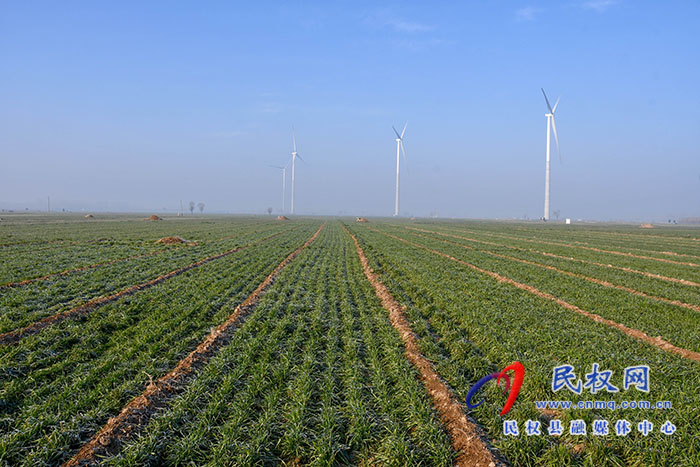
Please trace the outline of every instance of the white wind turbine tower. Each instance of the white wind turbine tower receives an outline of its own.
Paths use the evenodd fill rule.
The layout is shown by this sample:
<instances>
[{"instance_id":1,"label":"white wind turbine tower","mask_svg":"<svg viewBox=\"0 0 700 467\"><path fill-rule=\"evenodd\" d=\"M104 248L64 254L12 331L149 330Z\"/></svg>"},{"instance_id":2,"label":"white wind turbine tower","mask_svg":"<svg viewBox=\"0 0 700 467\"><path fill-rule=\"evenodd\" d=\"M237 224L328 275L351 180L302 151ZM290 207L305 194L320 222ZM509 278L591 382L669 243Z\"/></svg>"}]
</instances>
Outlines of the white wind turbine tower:
<instances>
[{"instance_id":1,"label":"white wind turbine tower","mask_svg":"<svg viewBox=\"0 0 700 467\"><path fill-rule=\"evenodd\" d=\"M286 171L289 164L288 162L285 166L268 165L270 166L268 167L276 168L282 170L282 207L281 211L283 215L285 211L286 201Z\"/></svg>"},{"instance_id":2,"label":"white wind turbine tower","mask_svg":"<svg viewBox=\"0 0 700 467\"><path fill-rule=\"evenodd\" d=\"M290 210L291 214L294 214L295 185L295 162L297 158L304 161L297 153L295 133L294 128L292 128L293 132L293 148L291 164L292 164L291 171L291 201Z\"/></svg>"},{"instance_id":3,"label":"white wind turbine tower","mask_svg":"<svg viewBox=\"0 0 700 467\"><path fill-rule=\"evenodd\" d=\"M396 135L397 148L396 159L396 182L395 203L395 207L394 216L399 216L399 184L400 162L400 151L403 150L404 159L406 159L406 154L405 147L403 142L403 138L407 127L407 121L400 135L392 125L392 128Z\"/></svg>"},{"instance_id":4,"label":"white wind turbine tower","mask_svg":"<svg viewBox=\"0 0 700 467\"><path fill-rule=\"evenodd\" d=\"M550 138L551 129L553 129L555 140L557 145L557 149L560 161L561 163L561 158L559 144L554 115L560 99L558 97L553 108L549 101L543 88L541 88L543 94L549 111L549 113L545 114L547 118L546 157L545 188L544 217L542 218L546 221L549 220L550 202L550 154L551 136Z\"/></svg>"}]
</instances>

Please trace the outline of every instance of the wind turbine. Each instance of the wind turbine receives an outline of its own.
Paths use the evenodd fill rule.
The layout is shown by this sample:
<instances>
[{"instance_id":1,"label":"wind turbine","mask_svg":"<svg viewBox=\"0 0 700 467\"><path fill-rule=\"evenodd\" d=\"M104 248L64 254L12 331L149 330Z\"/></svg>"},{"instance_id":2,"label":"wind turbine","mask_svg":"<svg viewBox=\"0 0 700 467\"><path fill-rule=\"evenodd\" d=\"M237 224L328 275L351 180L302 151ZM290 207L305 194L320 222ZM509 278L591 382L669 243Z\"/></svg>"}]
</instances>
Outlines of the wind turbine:
<instances>
[{"instance_id":1,"label":"wind turbine","mask_svg":"<svg viewBox=\"0 0 700 467\"><path fill-rule=\"evenodd\" d=\"M399 212L399 184L400 162L400 151L403 150L404 159L406 163L406 154L405 147L403 141L403 137L405 133L407 125L407 121L400 135L392 125L392 128L396 135L397 148L396 159L396 182L395 203L395 207L394 216L398 216Z\"/></svg>"},{"instance_id":2,"label":"wind turbine","mask_svg":"<svg viewBox=\"0 0 700 467\"><path fill-rule=\"evenodd\" d=\"M293 126L293 148L291 164L292 164L291 179L292 184L291 189L291 203L290 210L291 214L294 214L295 185L295 162L298 157L301 161L305 161L298 155L297 151L295 133Z\"/></svg>"},{"instance_id":3,"label":"wind turbine","mask_svg":"<svg viewBox=\"0 0 700 467\"><path fill-rule=\"evenodd\" d=\"M550 134L552 128L553 130L560 162L561 162L561 157L559 144L554 115L560 99L558 97L553 108L549 101L543 88L541 88L545 100L549 111L549 113L545 114L547 118L546 157L545 188L544 217L545 222L549 220L550 202L550 151L551 139Z\"/></svg>"},{"instance_id":4,"label":"wind turbine","mask_svg":"<svg viewBox=\"0 0 700 467\"><path fill-rule=\"evenodd\" d=\"M286 171L289 164L288 162L287 165L283 166L269 165L269 167L276 168L282 170L282 207L281 211L283 215L285 211L286 201Z\"/></svg>"}]
</instances>

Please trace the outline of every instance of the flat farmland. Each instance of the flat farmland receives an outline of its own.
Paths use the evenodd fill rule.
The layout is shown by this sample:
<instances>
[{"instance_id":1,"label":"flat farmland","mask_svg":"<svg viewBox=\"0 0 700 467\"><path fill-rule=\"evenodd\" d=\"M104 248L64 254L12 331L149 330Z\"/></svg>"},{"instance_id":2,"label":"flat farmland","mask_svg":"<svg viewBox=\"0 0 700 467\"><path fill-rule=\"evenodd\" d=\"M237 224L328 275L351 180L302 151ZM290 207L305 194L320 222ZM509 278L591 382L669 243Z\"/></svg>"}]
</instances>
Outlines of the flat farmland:
<instances>
[{"instance_id":1,"label":"flat farmland","mask_svg":"<svg viewBox=\"0 0 700 467\"><path fill-rule=\"evenodd\" d=\"M134 215L60 216L9 215L0 224L0 465L524 465L528 466L589 465L700 465L700 230L673 226L646 230L633 225L513 223L379 219L360 224L351 219L188 216L148 222ZM525 369L522 385L509 413L500 415L508 396L493 381L485 384L469 403L484 402L476 408L467 406L467 393L485 376L499 372L516 361ZM553 388L555 368L570 365L583 389ZM629 367L648 368L646 390L624 386L623 375ZM597 385L593 368L612 372L607 384ZM159 238L181 236L183 243L158 243ZM629 433L617 433L616 423L629 422ZM564 428L560 434L547 431L558 422ZM505 430L515 422L518 434ZM582 422L586 432L573 432Z\"/></svg>"}]
</instances>

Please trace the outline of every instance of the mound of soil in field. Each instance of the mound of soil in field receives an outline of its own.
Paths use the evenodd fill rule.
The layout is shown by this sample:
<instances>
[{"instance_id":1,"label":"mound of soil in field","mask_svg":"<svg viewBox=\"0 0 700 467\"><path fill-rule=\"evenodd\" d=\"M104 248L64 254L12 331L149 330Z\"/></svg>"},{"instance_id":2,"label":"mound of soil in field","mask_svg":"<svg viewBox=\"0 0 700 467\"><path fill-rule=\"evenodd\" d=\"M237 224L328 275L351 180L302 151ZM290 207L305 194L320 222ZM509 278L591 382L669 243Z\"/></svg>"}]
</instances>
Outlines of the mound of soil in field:
<instances>
[{"instance_id":1,"label":"mound of soil in field","mask_svg":"<svg viewBox=\"0 0 700 467\"><path fill-rule=\"evenodd\" d=\"M147 220L152 221L160 221L163 219L158 216L154 214L155 215L151 215Z\"/></svg>"},{"instance_id":2,"label":"mound of soil in field","mask_svg":"<svg viewBox=\"0 0 700 467\"><path fill-rule=\"evenodd\" d=\"M368 221L366 218L362 217L357 217L356 220L356 222L365 223L369 222Z\"/></svg>"},{"instance_id":3,"label":"mound of soil in field","mask_svg":"<svg viewBox=\"0 0 700 467\"><path fill-rule=\"evenodd\" d=\"M645 224L641 224L640 227L641 228L654 228L654 226L652 224L646 223Z\"/></svg>"},{"instance_id":4,"label":"mound of soil in field","mask_svg":"<svg viewBox=\"0 0 700 467\"><path fill-rule=\"evenodd\" d=\"M189 246L196 246L197 242L192 241L188 241L181 237L177 236L171 236L165 237L160 239L155 242L161 244L186 244Z\"/></svg>"},{"instance_id":5,"label":"mound of soil in field","mask_svg":"<svg viewBox=\"0 0 700 467\"><path fill-rule=\"evenodd\" d=\"M93 218L95 217L91 214L88 214L84 216L84 218L89 219Z\"/></svg>"},{"instance_id":6,"label":"mound of soil in field","mask_svg":"<svg viewBox=\"0 0 700 467\"><path fill-rule=\"evenodd\" d=\"M156 243L163 244L180 244L187 243L187 241L181 237L177 236L168 236L170 237L165 237L160 239L156 241Z\"/></svg>"},{"instance_id":7,"label":"mound of soil in field","mask_svg":"<svg viewBox=\"0 0 700 467\"><path fill-rule=\"evenodd\" d=\"M277 216L277 220L282 221L288 221L289 219L288 217L281 215L279 216Z\"/></svg>"}]
</instances>

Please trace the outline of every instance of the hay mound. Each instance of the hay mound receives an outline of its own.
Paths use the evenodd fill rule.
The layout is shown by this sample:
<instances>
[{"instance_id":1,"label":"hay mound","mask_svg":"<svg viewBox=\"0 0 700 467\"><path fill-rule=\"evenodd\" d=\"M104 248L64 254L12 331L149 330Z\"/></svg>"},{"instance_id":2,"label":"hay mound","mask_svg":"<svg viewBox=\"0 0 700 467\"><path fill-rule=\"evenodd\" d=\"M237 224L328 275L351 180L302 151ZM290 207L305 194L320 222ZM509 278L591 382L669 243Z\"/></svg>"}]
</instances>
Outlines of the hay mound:
<instances>
[{"instance_id":1,"label":"hay mound","mask_svg":"<svg viewBox=\"0 0 700 467\"><path fill-rule=\"evenodd\" d=\"M368 221L366 218L362 217L357 217L356 220L356 222L365 223L369 222Z\"/></svg>"},{"instance_id":2,"label":"hay mound","mask_svg":"<svg viewBox=\"0 0 700 467\"><path fill-rule=\"evenodd\" d=\"M641 224L640 227L641 228L654 228L654 226L652 224L646 223L645 224Z\"/></svg>"},{"instance_id":3,"label":"hay mound","mask_svg":"<svg viewBox=\"0 0 700 467\"><path fill-rule=\"evenodd\" d=\"M288 217L281 215L279 216L277 216L277 220L282 221L288 221L289 219Z\"/></svg>"},{"instance_id":4,"label":"hay mound","mask_svg":"<svg viewBox=\"0 0 700 467\"><path fill-rule=\"evenodd\" d=\"M88 214L84 216L84 218L89 219L93 218L95 217L91 214Z\"/></svg>"},{"instance_id":5,"label":"hay mound","mask_svg":"<svg viewBox=\"0 0 700 467\"><path fill-rule=\"evenodd\" d=\"M163 219L158 216L154 214L155 215L151 215L147 220L152 221L160 221Z\"/></svg>"},{"instance_id":6,"label":"hay mound","mask_svg":"<svg viewBox=\"0 0 700 467\"><path fill-rule=\"evenodd\" d=\"M176 236L168 236L170 237L165 237L160 239L156 241L156 243L163 244L180 244L187 243L187 240L183 239L182 237Z\"/></svg>"}]
</instances>

